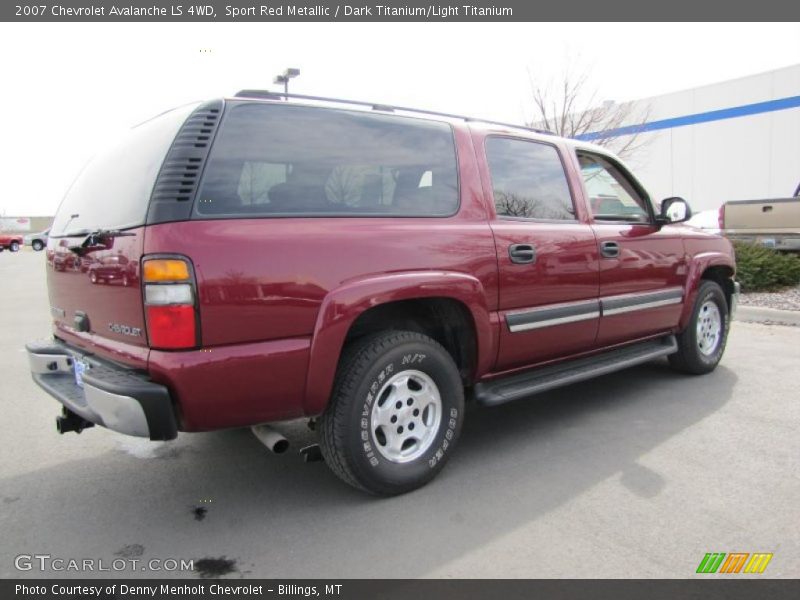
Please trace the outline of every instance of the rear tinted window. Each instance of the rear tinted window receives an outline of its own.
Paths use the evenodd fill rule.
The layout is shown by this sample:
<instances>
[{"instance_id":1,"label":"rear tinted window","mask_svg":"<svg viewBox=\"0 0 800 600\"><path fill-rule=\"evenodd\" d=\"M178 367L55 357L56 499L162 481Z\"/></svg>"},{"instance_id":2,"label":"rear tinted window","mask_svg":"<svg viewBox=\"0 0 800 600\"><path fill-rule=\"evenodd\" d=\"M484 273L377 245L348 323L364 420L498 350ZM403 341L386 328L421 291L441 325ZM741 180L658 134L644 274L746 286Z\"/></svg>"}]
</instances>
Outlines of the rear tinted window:
<instances>
[{"instance_id":1,"label":"rear tinted window","mask_svg":"<svg viewBox=\"0 0 800 600\"><path fill-rule=\"evenodd\" d=\"M575 214L571 196L564 169L557 150L551 145L524 140L498 137L489 137L486 142L486 152L490 170L497 216L516 217L549 220L575 220Z\"/></svg>"},{"instance_id":2,"label":"rear tinted window","mask_svg":"<svg viewBox=\"0 0 800 600\"><path fill-rule=\"evenodd\" d=\"M152 189L163 161L179 129L196 105L187 105L160 115L131 129L127 134L91 159L78 176L67 192L58 210L51 229L51 235L103 228L127 228L144 224Z\"/></svg>"},{"instance_id":3,"label":"rear tinted window","mask_svg":"<svg viewBox=\"0 0 800 600\"><path fill-rule=\"evenodd\" d=\"M213 146L196 201L195 212L200 218L251 216L450 216L458 209L458 182L453 134L449 125L432 121L320 108L255 104L234 106L226 116Z\"/></svg>"}]
</instances>

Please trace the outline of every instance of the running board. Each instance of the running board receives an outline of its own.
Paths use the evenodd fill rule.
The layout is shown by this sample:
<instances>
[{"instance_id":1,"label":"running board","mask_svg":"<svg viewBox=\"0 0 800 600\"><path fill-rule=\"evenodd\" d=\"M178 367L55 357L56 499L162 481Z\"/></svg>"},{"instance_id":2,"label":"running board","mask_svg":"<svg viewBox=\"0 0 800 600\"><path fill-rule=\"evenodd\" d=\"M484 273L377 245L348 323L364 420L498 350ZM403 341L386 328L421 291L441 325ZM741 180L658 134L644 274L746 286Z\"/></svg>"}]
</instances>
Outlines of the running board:
<instances>
[{"instance_id":1,"label":"running board","mask_svg":"<svg viewBox=\"0 0 800 600\"><path fill-rule=\"evenodd\" d=\"M641 342L588 357L576 359L526 372L476 384L475 389L475 397L478 403L485 406L493 406L623 369L675 353L678 349L675 337L671 335L662 338Z\"/></svg>"}]
</instances>

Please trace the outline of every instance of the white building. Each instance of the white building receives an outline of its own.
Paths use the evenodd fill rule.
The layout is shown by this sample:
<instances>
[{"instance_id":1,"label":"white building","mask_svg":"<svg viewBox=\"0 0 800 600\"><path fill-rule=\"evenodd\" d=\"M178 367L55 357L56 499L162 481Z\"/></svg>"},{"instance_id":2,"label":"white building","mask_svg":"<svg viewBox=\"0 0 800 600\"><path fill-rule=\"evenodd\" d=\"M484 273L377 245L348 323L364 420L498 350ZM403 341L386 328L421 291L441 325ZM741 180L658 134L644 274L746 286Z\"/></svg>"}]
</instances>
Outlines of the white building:
<instances>
[{"instance_id":1,"label":"white building","mask_svg":"<svg viewBox=\"0 0 800 600\"><path fill-rule=\"evenodd\" d=\"M641 100L638 109L649 107L650 115L642 137L646 144L628 162L656 201L671 196L680 196L687 199L695 212L706 209L715 209L727 200L788 197L792 195L800 183L800 64L778 70Z\"/></svg>"}]
</instances>

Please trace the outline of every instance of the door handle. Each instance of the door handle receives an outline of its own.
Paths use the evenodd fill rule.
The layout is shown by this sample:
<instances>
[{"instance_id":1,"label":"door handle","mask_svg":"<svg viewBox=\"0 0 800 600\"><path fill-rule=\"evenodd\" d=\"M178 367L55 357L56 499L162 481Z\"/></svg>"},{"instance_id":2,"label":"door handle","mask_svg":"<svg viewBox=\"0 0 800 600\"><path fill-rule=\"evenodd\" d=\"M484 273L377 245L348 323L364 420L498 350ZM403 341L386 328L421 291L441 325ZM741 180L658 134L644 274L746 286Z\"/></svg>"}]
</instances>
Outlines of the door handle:
<instances>
[{"instance_id":1,"label":"door handle","mask_svg":"<svg viewBox=\"0 0 800 600\"><path fill-rule=\"evenodd\" d=\"M519 264L533 263L536 259L536 251L534 246L530 244L512 244L508 250L510 259L512 263Z\"/></svg>"},{"instance_id":2,"label":"door handle","mask_svg":"<svg viewBox=\"0 0 800 600\"><path fill-rule=\"evenodd\" d=\"M603 257L608 258L617 258L620 253L620 248L618 242L609 241L605 241L600 244L600 252Z\"/></svg>"}]
</instances>

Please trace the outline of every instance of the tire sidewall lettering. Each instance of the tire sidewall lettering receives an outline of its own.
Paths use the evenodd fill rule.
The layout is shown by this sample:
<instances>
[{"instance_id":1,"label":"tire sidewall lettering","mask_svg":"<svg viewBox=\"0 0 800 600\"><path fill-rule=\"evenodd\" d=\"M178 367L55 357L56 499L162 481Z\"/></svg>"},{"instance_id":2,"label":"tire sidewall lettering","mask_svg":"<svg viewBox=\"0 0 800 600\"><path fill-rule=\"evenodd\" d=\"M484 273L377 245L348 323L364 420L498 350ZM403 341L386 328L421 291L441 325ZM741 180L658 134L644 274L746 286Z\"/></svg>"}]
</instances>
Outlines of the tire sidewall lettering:
<instances>
[{"instance_id":1,"label":"tire sidewall lettering","mask_svg":"<svg viewBox=\"0 0 800 600\"><path fill-rule=\"evenodd\" d=\"M367 391L360 404L359 433L362 454L369 466L375 468L403 469L416 466L424 461L428 469L434 469L444 458L447 452L453 448L460 422L460 412L450 398L450 391L443 383L434 362L433 368L428 367L432 361L428 354L420 352L406 352L399 357L384 361L376 374L371 379L367 386ZM373 405L384 382L392 376L406 370L420 370L432 378L439 389L444 412L434 443L423 456L409 463L396 463L384 458L375 447L376 442L371 431L371 413Z\"/></svg>"}]
</instances>

